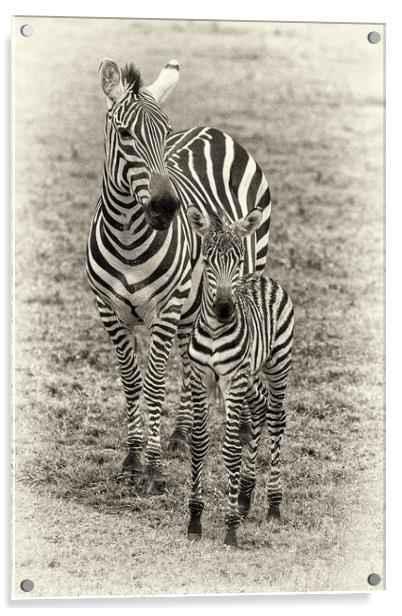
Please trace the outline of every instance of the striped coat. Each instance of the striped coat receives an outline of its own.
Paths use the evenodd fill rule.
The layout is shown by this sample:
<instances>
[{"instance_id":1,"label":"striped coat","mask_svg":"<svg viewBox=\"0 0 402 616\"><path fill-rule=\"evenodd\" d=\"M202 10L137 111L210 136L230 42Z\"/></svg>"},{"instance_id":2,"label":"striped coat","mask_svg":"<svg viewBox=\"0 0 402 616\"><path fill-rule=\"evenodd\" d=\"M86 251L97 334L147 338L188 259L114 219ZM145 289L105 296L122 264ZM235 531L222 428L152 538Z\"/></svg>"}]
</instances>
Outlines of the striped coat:
<instances>
[{"instance_id":1,"label":"striped coat","mask_svg":"<svg viewBox=\"0 0 402 616\"><path fill-rule=\"evenodd\" d=\"M190 338L189 355L192 371L192 393L194 409L194 422L191 446L193 483L190 504L191 517L187 535L193 540L201 537L201 514L204 504L201 488L202 467L208 446L207 412L209 392L217 383L225 403L226 429L223 447L223 455L229 477L229 492L226 519L226 544L237 545L236 531L241 517L247 515L255 482L255 461L262 428L267 418L271 441L271 475L268 490L268 518L279 520L282 495L279 474L280 441L285 425L285 413L283 403L291 361L294 319L292 302L284 289L275 281L264 275L243 274L244 254L244 238L253 233L262 218L260 212L254 209L243 219L235 223L224 222L216 217L204 217L197 208L190 208L188 215L193 228L203 238L203 254L205 262L201 308L195 320ZM243 466L241 470L243 444Z\"/></svg>"},{"instance_id":2,"label":"striped coat","mask_svg":"<svg viewBox=\"0 0 402 616\"><path fill-rule=\"evenodd\" d=\"M160 417L165 392L166 364L176 333L183 365L182 390L175 431L171 439L172 449L184 443L191 430L190 368L187 351L191 326L200 305L202 268L201 243L189 226L186 214L189 205L195 204L205 213L220 212L221 199L225 198L227 216L232 220L256 206L261 210L263 220L260 233L248 242L246 250L246 271L262 270L266 257L271 208L269 188L265 176L250 154L230 137L218 130L207 127L172 133L167 117L158 105L178 75L178 67L173 61L167 65L155 83L146 89L142 87L138 71L129 66L122 72L113 61L105 60L100 69L101 84L109 102L105 130L105 159L101 198L98 202L89 233L87 255L87 272L103 323L116 349L127 404L128 426L128 452L122 469L133 474L142 474L141 453L144 443L139 404L142 391L149 419L146 452L148 490L161 478ZM147 369L143 381L138 364L135 346L135 328L142 323L148 327L151 335Z\"/></svg>"}]
</instances>

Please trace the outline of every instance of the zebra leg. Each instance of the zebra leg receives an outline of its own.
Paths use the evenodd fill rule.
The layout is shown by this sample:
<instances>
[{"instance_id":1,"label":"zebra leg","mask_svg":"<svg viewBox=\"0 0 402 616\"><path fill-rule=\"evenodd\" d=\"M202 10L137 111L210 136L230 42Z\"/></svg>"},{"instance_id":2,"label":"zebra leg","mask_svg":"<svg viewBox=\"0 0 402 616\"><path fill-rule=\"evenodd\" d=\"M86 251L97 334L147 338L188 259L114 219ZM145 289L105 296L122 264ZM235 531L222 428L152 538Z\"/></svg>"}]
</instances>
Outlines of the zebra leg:
<instances>
[{"instance_id":1,"label":"zebra leg","mask_svg":"<svg viewBox=\"0 0 402 616\"><path fill-rule=\"evenodd\" d=\"M142 389L142 380L135 350L133 333L120 323L114 311L99 298L97 298L98 309L104 326L110 337L115 347L117 356L119 362L121 379L126 400L128 425L128 431L127 444L128 452L122 467L123 472L135 475L142 473L141 454L143 446L143 437L141 417L139 406L139 400Z\"/></svg>"},{"instance_id":2,"label":"zebra leg","mask_svg":"<svg viewBox=\"0 0 402 616\"><path fill-rule=\"evenodd\" d=\"M145 490L148 494L153 491L159 493L163 491L166 483L162 475L162 456L160 438L160 430L161 410L165 394L166 384L166 365L176 331L178 318L174 319L174 314L169 318L156 322L152 329L148 363L144 381L144 397L148 413L148 441L145 451L146 459Z\"/></svg>"},{"instance_id":3,"label":"zebra leg","mask_svg":"<svg viewBox=\"0 0 402 616\"><path fill-rule=\"evenodd\" d=\"M182 365L182 383L179 410L174 431L171 436L169 442L168 450L173 452L186 453L188 449L188 442L192 427L192 414L191 385L190 380L191 370L190 361L188 355L188 349L190 330L177 333L178 343Z\"/></svg>"},{"instance_id":4,"label":"zebra leg","mask_svg":"<svg viewBox=\"0 0 402 616\"><path fill-rule=\"evenodd\" d=\"M226 428L223 446L223 456L225 465L229 475L228 496L227 510L225 517L226 534L224 541L225 545L238 546L237 532L240 522L239 506L238 505L240 472L242 456L242 448L239 437L239 428L241 412L247 389L247 380L243 377L231 382L229 391L225 394L226 424Z\"/></svg>"},{"instance_id":5,"label":"zebra leg","mask_svg":"<svg viewBox=\"0 0 402 616\"><path fill-rule=\"evenodd\" d=\"M285 394L290 363L289 356L276 361L272 360L264 371L268 379L269 396L269 400L267 416L267 421L271 444L270 461L270 480L268 486L268 506L267 519L277 524L281 523L281 516L280 507L282 500L282 489L280 477L280 451L281 439L285 429L286 421L286 415L283 405Z\"/></svg>"},{"instance_id":6,"label":"zebra leg","mask_svg":"<svg viewBox=\"0 0 402 616\"><path fill-rule=\"evenodd\" d=\"M256 461L257 453L262 431L266 419L268 399L266 393L256 386L255 386L248 391L246 396L249 407L251 410L251 438L245 445L243 449L243 458L240 478L239 501L239 513L243 518L247 516L250 508L252 493L256 483Z\"/></svg>"},{"instance_id":7,"label":"zebra leg","mask_svg":"<svg viewBox=\"0 0 402 616\"><path fill-rule=\"evenodd\" d=\"M201 539L202 533L201 516L204 506L201 483L203 466L209 445L209 439L207 423L208 409L208 398L204 384L194 375L191 384L191 390L194 416L193 421L193 427L190 442L192 482L191 496L189 500L190 520L188 525L187 534L188 539L193 540L197 540Z\"/></svg>"},{"instance_id":8,"label":"zebra leg","mask_svg":"<svg viewBox=\"0 0 402 616\"><path fill-rule=\"evenodd\" d=\"M244 402L240 418L239 432L239 436L241 444L244 445L249 442L252 436L251 425L251 415L250 408L246 401Z\"/></svg>"}]
</instances>

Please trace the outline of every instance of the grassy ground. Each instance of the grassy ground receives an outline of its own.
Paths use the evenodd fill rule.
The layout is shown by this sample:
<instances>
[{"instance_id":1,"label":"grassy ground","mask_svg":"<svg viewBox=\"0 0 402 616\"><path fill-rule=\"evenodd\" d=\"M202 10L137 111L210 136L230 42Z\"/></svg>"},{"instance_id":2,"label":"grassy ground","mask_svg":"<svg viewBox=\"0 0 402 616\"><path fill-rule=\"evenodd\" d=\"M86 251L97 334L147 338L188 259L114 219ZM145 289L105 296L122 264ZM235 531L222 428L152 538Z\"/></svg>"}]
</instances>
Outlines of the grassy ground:
<instances>
[{"instance_id":1,"label":"grassy ground","mask_svg":"<svg viewBox=\"0 0 402 616\"><path fill-rule=\"evenodd\" d=\"M365 26L154 22L64 20L62 27L49 21L33 19L34 38L17 40L15 188L15 384L14 443L15 509L13 594L20 598L19 582L26 577L35 581L34 596L333 590L368 590L367 575L375 571L383 577L383 206L381 45L368 45ZM87 229L100 190L104 105L97 81L97 66L106 55L122 63L132 59L142 68L145 80L152 80L169 58L177 57L182 65L181 81L165 107L175 128L209 124L225 129L247 146L265 169L272 188L273 214L270 254L271 273L289 290L296 307L296 335L294 367L287 398L288 426L283 446L284 510L288 523L273 532L266 525L267 445L259 454L259 479L252 512L241 531L241 550L229 550L222 545L226 479L219 451L223 420L217 413L211 420L212 445L206 469L205 538L195 546L185 539L189 485L189 462L167 457L168 490L164 496L145 498L112 480L124 457L125 415L115 356L100 322L83 272ZM171 431L178 402L177 377L169 378L163 425L164 444ZM141 362L146 353L146 332L139 332ZM169 363L169 375L176 375L178 359L175 351Z\"/></svg>"}]
</instances>

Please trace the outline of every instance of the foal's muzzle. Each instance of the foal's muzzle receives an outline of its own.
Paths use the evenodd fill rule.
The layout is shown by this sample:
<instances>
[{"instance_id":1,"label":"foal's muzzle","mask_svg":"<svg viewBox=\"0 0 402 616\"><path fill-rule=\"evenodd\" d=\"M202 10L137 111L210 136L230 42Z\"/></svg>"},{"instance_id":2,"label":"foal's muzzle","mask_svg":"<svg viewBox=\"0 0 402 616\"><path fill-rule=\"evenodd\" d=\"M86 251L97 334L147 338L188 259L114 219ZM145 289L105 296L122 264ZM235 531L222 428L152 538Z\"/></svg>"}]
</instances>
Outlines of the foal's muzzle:
<instances>
[{"instance_id":1,"label":"foal's muzzle","mask_svg":"<svg viewBox=\"0 0 402 616\"><path fill-rule=\"evenodd\" d=\"M216 317L219 322L223 323L227 323L233 318L235 311L235 306L232 300L227 301L216 301L213 305L213 310Z\"/></svg>"}]
</instances>

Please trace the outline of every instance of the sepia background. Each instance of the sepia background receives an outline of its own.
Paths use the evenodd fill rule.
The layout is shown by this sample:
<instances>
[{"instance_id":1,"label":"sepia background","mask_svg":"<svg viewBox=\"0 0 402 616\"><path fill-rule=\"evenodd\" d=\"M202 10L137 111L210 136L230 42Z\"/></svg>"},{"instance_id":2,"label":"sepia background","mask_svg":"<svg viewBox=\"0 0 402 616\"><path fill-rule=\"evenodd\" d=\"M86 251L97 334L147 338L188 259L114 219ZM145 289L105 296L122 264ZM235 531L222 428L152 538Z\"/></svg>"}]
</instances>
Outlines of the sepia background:
<instances>
[{"instance_id":1,"label":"sepia background","mask_svg":"<svg viewBox=\"0 0 402 616\"><path fill-rule=\"evenodd\" d=\"M34 580L34 596L184 594L285 591L370 590L366 577L373 572L384 578L384 545L383 178L383 44L369 45L366 33L380 26L354 25L17 18L14 25L14 477L13 596L21 598L20 580ZM271 275L285 286L294 300L296 317L294 364L287 395L288 422L282 449L285 526L274 530L266 526L267 442L260 448L257 490L249 520L242 526L238 551L222 546L226 479L220 449L224 418L217 411L210 419L212 443L205 471L206 504L203 541L191 545L185 537L190 461L166 456L167 494L145 498L113 480L125 455L126 416L114 351L102 326L85 277L85 244L90 221L100 191L103 154L103 128L106 105L98 83L97 68L106 55L122 64L131 60L141 67L145 83L152 82L166 62L175 57L181 65L181 80L164 107L175 129L211 124L228 132L253 153L269 179L273 203L269 258ZM170 361L162 431L165 446L179 405L178 357L175 351ZM139 332L141 365L148 345L145 329ZM20 36L19 27L28 22L35 28L32 39Z\"/></svg>"}]
</instances>

